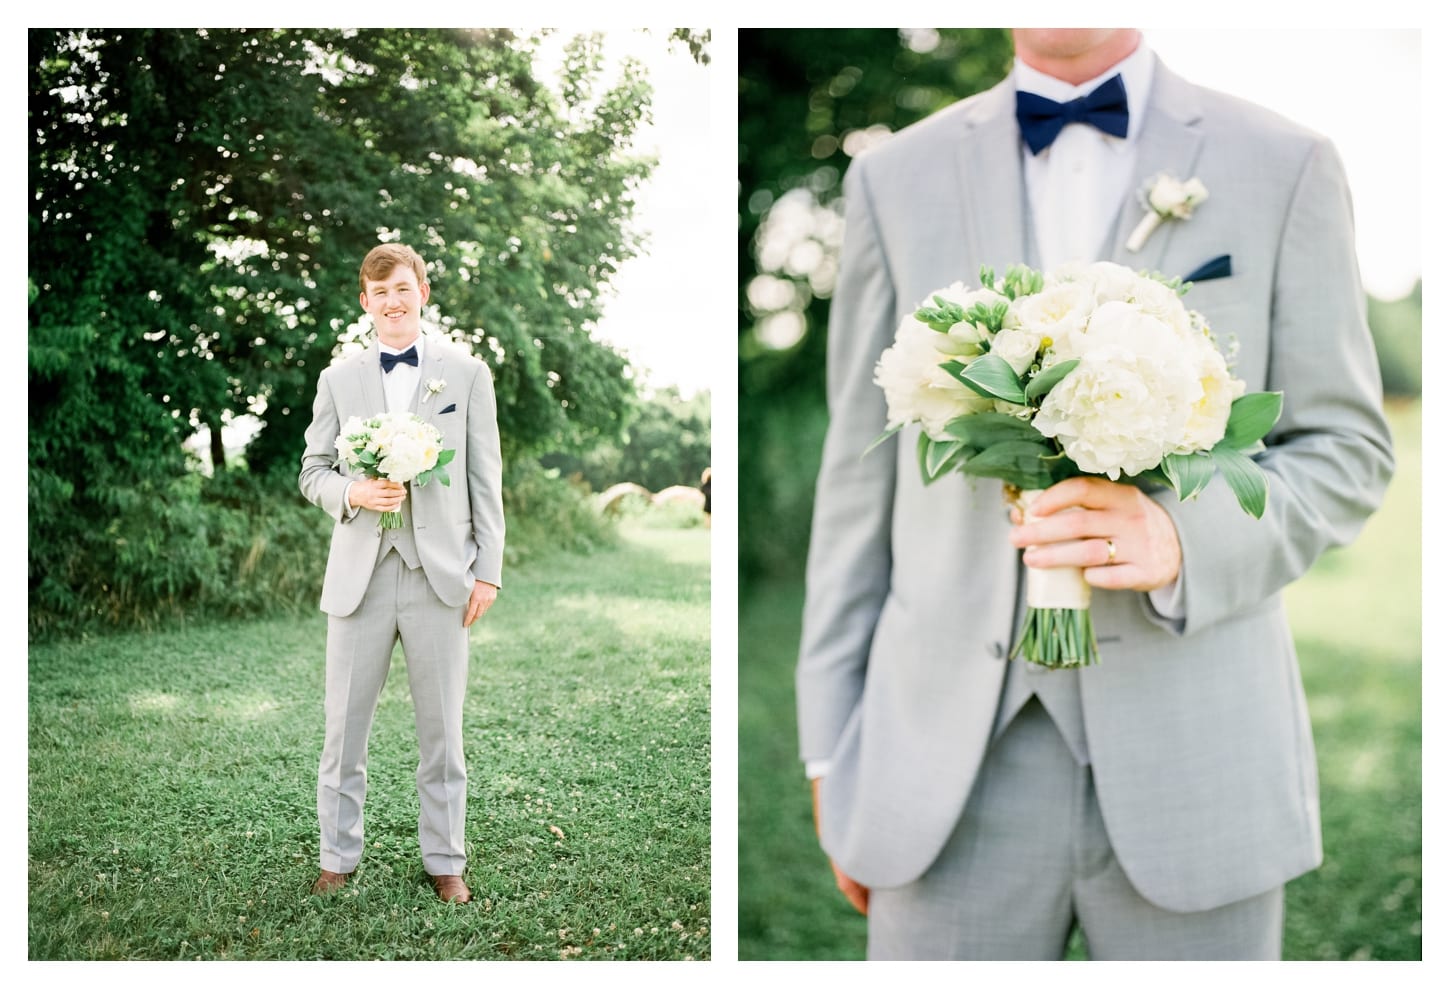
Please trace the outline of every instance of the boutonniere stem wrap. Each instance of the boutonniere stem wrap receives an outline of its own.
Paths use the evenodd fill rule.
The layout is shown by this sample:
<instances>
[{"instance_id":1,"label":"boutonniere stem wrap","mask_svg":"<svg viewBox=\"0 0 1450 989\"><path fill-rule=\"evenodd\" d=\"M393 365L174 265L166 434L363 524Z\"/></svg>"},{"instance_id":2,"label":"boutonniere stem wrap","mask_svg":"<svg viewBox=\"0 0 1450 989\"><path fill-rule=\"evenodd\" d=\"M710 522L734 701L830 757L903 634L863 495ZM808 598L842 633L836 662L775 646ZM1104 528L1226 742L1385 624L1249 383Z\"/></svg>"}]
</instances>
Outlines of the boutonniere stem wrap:
<instances>
[{"instance_id":1,"label":"boutonniere stem wrap","mask_svg":"<svg viewBox=\"0 0 1450 989\"><path fill-rule=\"evenodd\" d=\"M1191 217L1195 208L1208 198L1208 191L1201 181L1195 177L1182 182L1167 174L1159 174L1144 185L1139 197L1146 210L1145 215L1131 234L1126 245L1127 251L1134 252L1140 250L1146 241L1162 222L1169 219L1187 220Z\"/></svg>"}]
</instances>

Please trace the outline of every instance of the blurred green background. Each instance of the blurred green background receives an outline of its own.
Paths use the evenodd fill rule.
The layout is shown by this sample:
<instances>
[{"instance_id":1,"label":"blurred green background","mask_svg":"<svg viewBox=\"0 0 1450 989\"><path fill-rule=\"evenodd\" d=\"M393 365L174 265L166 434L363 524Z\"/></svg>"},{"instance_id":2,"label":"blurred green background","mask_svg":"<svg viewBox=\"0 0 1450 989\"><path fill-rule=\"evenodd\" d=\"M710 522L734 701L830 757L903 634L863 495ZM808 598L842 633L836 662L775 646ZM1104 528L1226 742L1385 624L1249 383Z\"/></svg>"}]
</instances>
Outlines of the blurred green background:
<instances>
[{"instance_id":1,"label":"blurred green background","mask_svg":"<svg viewBox=\"0 0 1450 989\"><path fill-rule=\"evenodd\" d=\"M840 898L814 836L809 793L796 752L793 681L813 489L825 427L825 328L841 231L840 182L851 156L891 133L1004 77L1011 65L1011 40L1004 30L741 30L739 38L739 355L740 540L739 637L739 956L743 959L850 959L865 955L865 922ZM1287 593L1319 749L1325 866L1288 886L1285 959L1419 959L1421 951L1420 632L1420 289L1399 300L1367 300L1396 441L1397 473L1383 508L1353 546L1327 555Z\"/></svg>"}]
</instances>

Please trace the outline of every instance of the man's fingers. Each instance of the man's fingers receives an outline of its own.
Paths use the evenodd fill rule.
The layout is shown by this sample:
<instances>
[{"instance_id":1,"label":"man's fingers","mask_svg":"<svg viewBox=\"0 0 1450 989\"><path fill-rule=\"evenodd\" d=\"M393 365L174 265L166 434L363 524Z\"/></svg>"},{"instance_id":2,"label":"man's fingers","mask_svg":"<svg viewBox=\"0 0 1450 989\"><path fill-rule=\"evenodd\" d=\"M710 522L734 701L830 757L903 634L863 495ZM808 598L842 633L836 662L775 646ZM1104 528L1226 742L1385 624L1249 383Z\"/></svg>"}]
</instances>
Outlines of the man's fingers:
<instances>
[{"instance_id":1,"label":"man's fingers","mask_svg":"<svg viewBox=\"0 0 1450 989\"><path fill-rule=\"evenodd\" d=\"M1098 508L1107 508L1121 503L1124 497L1135 493L1136 489L1099 477L1074 477L1049 487L1034 501L1031 510L1032 514L1039 517L1051 515L1069 507Z\"/></svg>"},{"instance_id":2,"label":"man's fingers","mask_svg":"<svg viewBox=\"0 0 1450 989\"><path fill-rule=\"evenodd\" d=\"M847 876L832 860L832 866L836 879L838 887L855 909L863 915L867 915L869 907L869 889Z\"/></svg>"}]
</instances>

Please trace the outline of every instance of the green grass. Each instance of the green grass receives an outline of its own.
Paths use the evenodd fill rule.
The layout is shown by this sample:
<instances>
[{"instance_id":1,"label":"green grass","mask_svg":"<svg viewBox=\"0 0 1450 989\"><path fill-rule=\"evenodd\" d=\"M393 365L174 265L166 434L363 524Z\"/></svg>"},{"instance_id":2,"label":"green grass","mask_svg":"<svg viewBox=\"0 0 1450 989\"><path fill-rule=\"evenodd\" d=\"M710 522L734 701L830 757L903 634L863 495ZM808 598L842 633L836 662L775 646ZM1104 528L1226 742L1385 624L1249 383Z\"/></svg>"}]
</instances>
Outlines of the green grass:
<instances>
[{"instance_id":1,"label":"green grass","mask_svg":"<svg viewBox=\"0 0 1450 989\"><path fill-rule=\"evenodd\" d=\"M42 645L30 651L29 954L31 959L709 959L709 532L629 528L616 548L586 556L562 555L512 570L497 604L473 633L464 740L469 763L468 876L475 902L464 907L441 904L426 884L417 847L416 744L401 650L396 650L372 735L364 860L344 893L324 899L306 894L317 868L315 783L322 729L324 617L210 625Z\"/></svg>"},{"instance_id":2,"label":"green grass","mask_svg":"<svg viewBox=\"0 0 1450 989\"><path fill-rule=\"evenodd\" d=\"M1351 547L1328 554L1286 593L1315 730L1320 776L1325 865L1287 885L1284 959L1417 959L1421 957L1420 406L1416 403L1390 409L1398 466L1384 505ZM848 959L864 957L866 926L837 891L814 835L809 794L796 753L793 673L803 595L798 580L749 584L740 602L739 711L739 956L743 959ZM1084 956L1077 938L1068 957Z\"/></svg>"}]
</instances>

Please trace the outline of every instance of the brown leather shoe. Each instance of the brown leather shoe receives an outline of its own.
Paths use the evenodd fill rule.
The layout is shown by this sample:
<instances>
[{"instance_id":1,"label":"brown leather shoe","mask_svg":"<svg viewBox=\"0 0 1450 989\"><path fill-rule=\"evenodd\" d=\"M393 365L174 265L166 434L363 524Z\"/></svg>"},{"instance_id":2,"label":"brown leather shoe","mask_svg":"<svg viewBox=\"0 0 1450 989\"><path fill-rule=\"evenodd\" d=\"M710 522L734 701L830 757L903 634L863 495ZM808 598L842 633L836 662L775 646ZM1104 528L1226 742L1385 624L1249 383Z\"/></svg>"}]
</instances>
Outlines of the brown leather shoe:
<instances>
[{"instance_id":1,"label":"brown leather shoe","mask_svg":"<svg viewBox=\"0 0 1450 989\"><path fill-rule=\"evenodd\" d=\"M342 889L352 873L339 873L326 870L321 870L319 877L313 884L311 888L311 895L324 895L334 893Z\"/></svg>"},{"instance_id":2,"label":"brown leather shoe","mask_svg":"<svg viewBox=\"0 0 1450 989\"><path fill-rule=\"evenodd\" d=\"M438 897L445 902L467 903L471 901L471 892L460 876L429 876L430 880Z\"/></svg>"}]
</instances>

